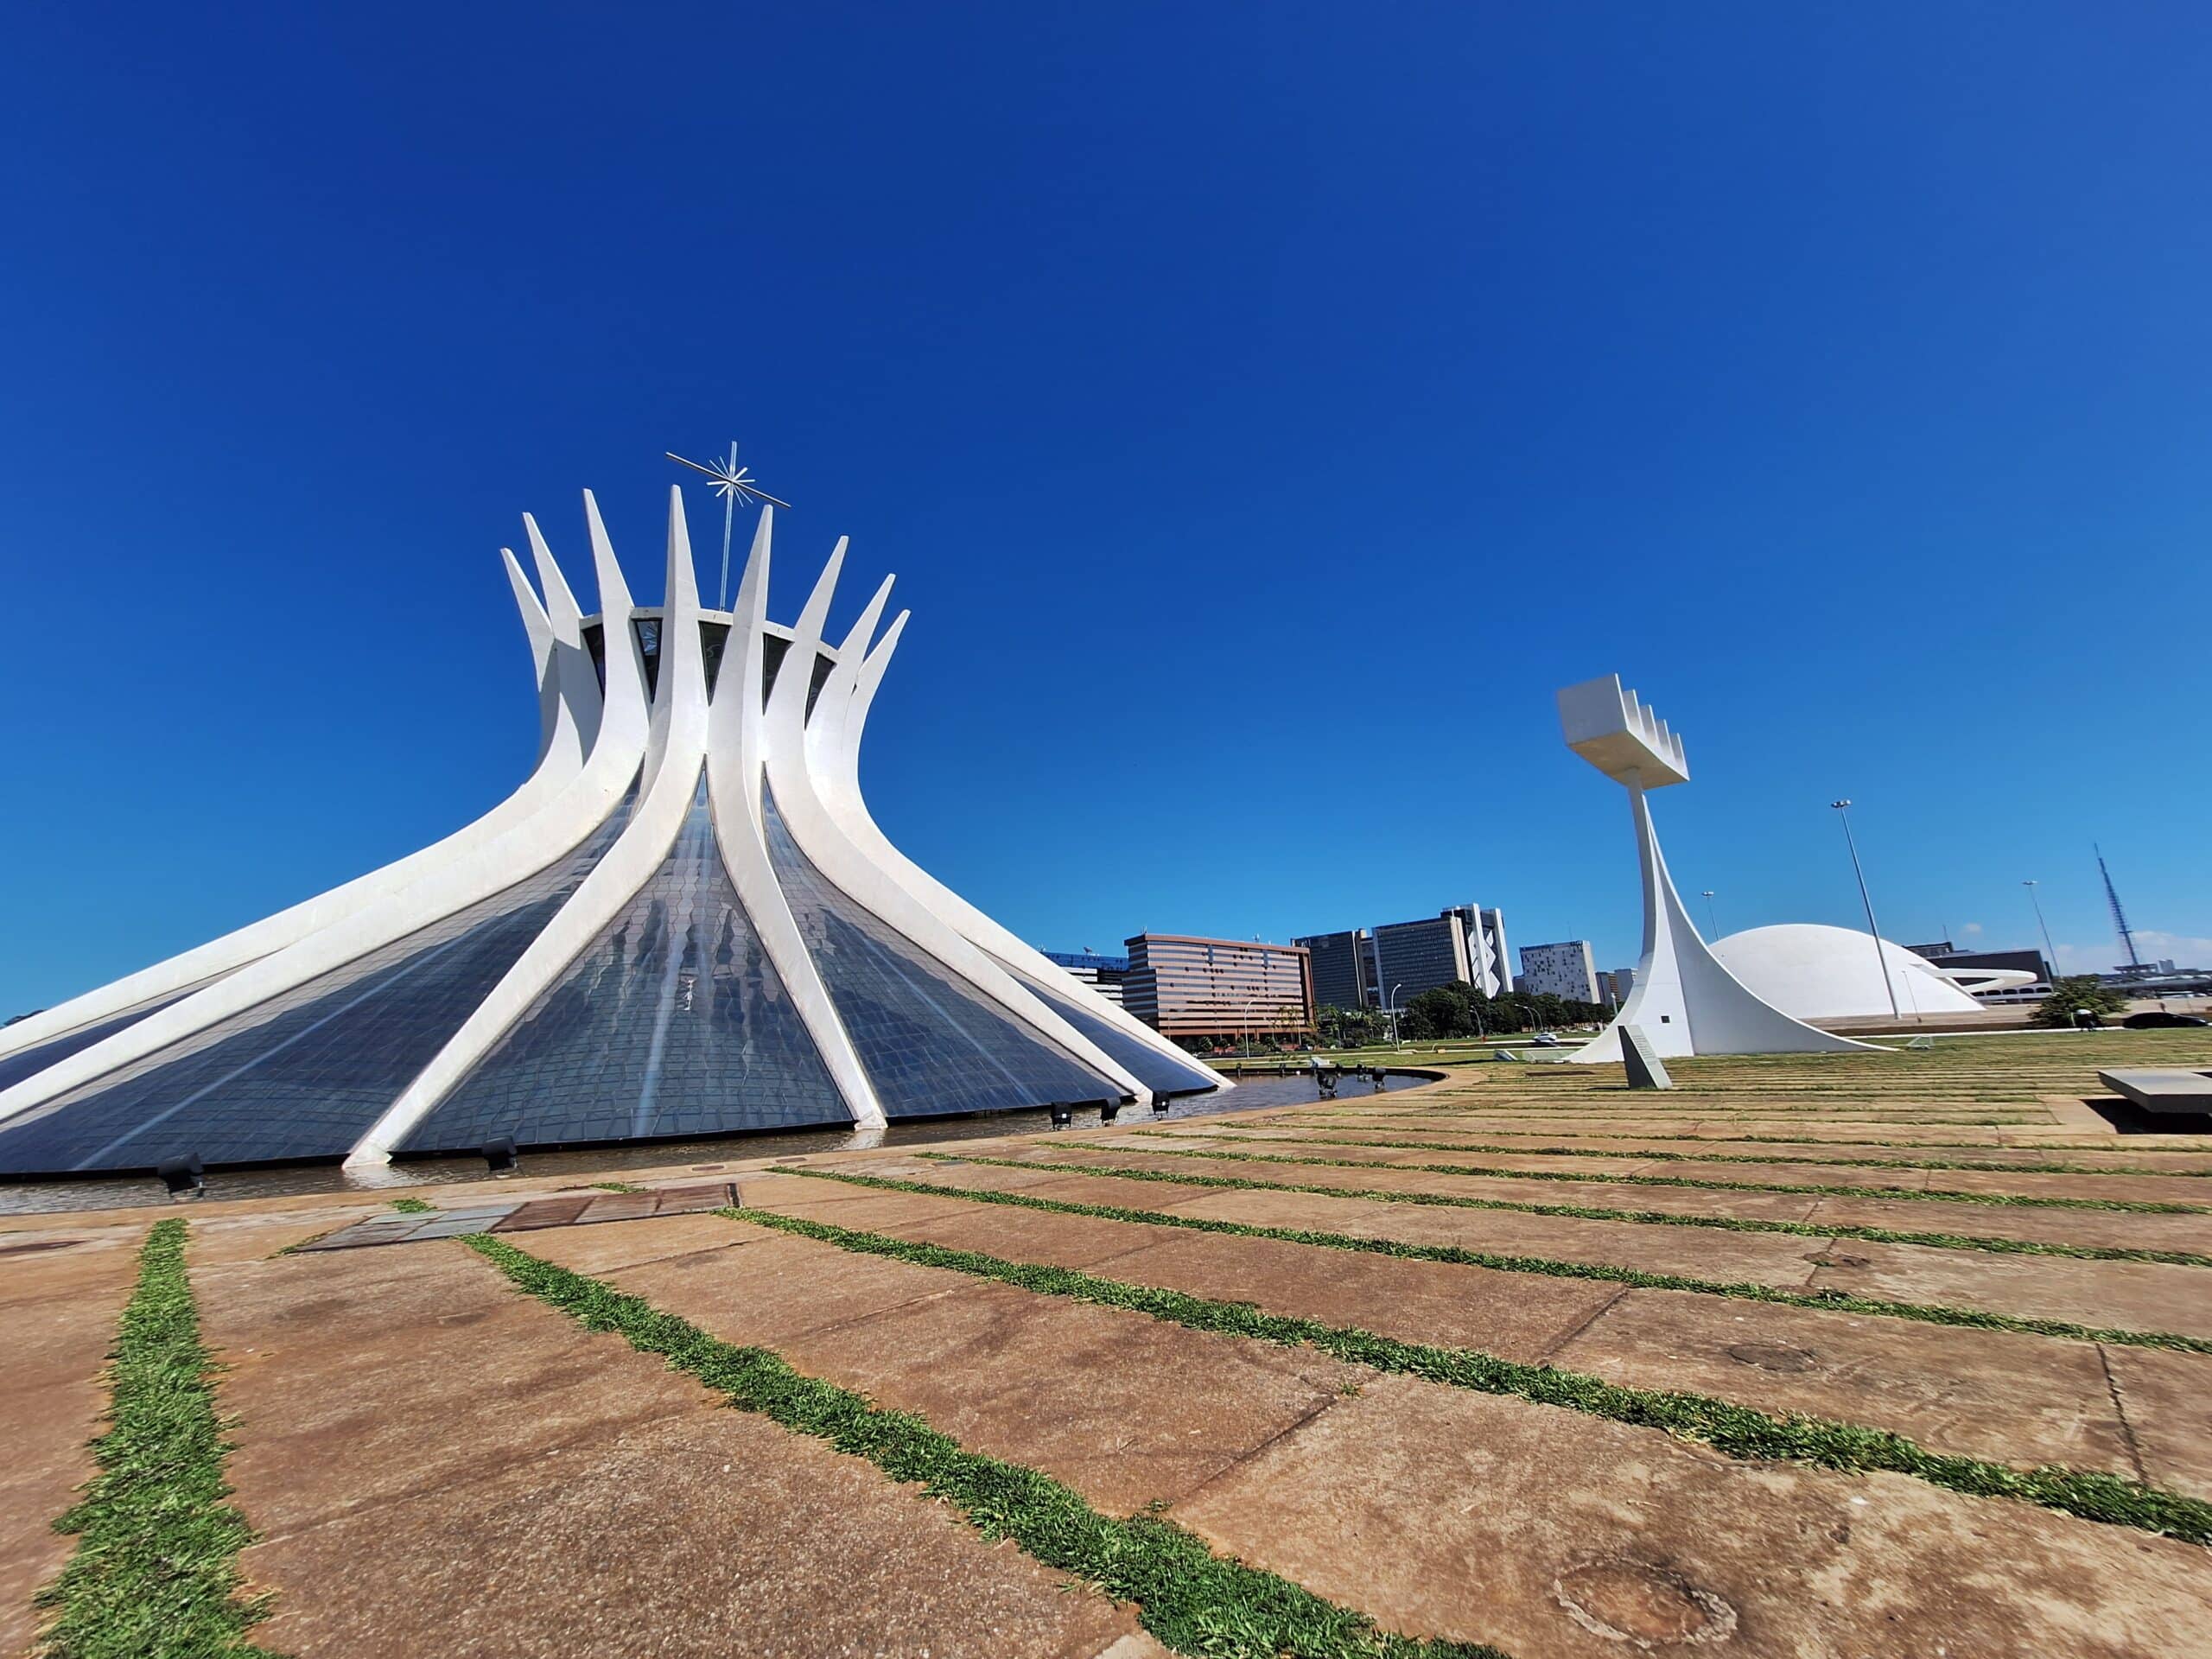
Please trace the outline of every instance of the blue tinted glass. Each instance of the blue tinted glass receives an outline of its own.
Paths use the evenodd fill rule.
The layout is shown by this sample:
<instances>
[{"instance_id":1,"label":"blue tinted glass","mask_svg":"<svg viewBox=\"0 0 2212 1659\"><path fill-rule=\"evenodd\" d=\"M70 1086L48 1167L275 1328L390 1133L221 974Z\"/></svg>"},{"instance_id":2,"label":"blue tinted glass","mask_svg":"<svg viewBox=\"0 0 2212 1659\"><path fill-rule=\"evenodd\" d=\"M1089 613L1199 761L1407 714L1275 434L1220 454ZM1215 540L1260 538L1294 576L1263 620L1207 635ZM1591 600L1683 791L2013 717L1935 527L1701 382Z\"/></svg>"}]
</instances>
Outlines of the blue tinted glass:
<instances>
[{"instance_id":1,"label":"blue tinted glass","mask_svg":"<svg viewBox=\"0 0 2212 1659\"><path fill-rule=\"evenodd\" d=\"M190 988L154 999L107 1020L51 1039L47 1042L0 1059L0 1090L9 1087L130 1026L213 982L204 980Z\"/></svg>"},{"instance_id":2,"label":"blue tinted glass","mask_svg":"<svg viewBox=\"0 0 2212 1659\"><path fill-rule=\"evenodd\" d=\"M1081 997L1025 973L1016 976L1065 1019L1069 1024L1156 1094L1176 1095L1200 1092L1219 1088L1220 1078L1195 1062L1179 1062L1122 1029L1107 1018L1084 1007Z\"/></svg>"},{"instance_id":3,"label":"blue tinted glass","mask_svg":"<svg viewBox=\"0 0 2212 1659\"><path fill-rule=\"evenodd\" d=\"M342 1156L476 1007L620 832L626 807L568 855L541 872L445 919L175 1044L0 1128L0 1175L148 1168L168 1157L196 1152L211 1164Z\"/></svg>"},{"instance_id":4,"label":"blue tinted glass","mask_svg":"<svg viewBox=\"0 0 2212 1659\"><path fill-rule=\"evenodd\" d=\"M818 970L888 1117L921 1116L1119 1098L1122 1090L1040 1038L1032 1036L988 1004L962 980L831 884L798 849L770 798L763 796L766 840L779 880Z\"/></svg>"},{"instance_id":5,"label":"blue tinted glass","mask_svg":"<svg viewBox=\"0 0 2212 1659\"><path fill-rule=\"evenodd\" d=\"M626 909L406 1141L407 1152L472 1149L503 1135L527 1146L718 1134L851 1121L846 1108L723 870L703 777L669 857Z\"/></svg>"}]
</instances>

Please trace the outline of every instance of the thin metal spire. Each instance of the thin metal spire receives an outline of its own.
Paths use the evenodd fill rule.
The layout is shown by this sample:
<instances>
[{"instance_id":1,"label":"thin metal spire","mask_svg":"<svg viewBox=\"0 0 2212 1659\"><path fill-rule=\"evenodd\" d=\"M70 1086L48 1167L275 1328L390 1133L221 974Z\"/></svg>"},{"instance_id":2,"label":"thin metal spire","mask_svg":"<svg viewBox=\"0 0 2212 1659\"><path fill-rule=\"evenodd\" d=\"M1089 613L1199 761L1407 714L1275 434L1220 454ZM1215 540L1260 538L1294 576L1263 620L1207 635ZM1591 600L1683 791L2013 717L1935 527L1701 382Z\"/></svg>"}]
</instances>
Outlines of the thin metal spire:
<instances>
[{"instance_id":1,"label":"thin metal spire","mask_svg":"<svg viewBox=\"0 0 2212 1659\"><path fill-rule=\"evenodd\" d=\"M715 480L715 492L726 504L721 574L716 609L728 610L730 556L734 506L739 499L758 499L789 510L789 504L765 493L752 477L748 468L740 467L737 461L738 446L733 439L727 461L704 466L671 452L664 452L666 457Z\"/></svg>"}]
</instances>

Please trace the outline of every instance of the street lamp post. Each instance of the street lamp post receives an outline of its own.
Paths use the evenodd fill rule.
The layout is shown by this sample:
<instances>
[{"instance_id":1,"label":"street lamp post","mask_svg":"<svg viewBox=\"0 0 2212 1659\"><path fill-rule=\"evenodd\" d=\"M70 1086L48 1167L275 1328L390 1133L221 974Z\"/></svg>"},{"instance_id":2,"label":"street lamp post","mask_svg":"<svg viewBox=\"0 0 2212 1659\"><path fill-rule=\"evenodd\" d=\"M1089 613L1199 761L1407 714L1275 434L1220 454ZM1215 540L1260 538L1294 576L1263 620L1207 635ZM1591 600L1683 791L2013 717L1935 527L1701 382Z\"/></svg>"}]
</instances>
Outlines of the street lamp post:
<instances>
[{"instance_id":1,"label":"street lamp post","mask_svg":"<svg viewBox=\"0 0 2212 1659\"><path fill-rule=\"evenodd\" d=\"M1718 938L1717 917L1713 902L1715 897L1715 890L1702 890L1702 894L1707 903L1709 925L1713 931L1714 937Z\"/></svg>"},{"instance_id":2,"label":"street lamp post","mask_svg":"<svg viewBox=\"0 0 2212 1659\"><path fill-rule=\"evenodd\" d=\"M1249 1060L1249 1015L1252 1009L1256 1004L1257 999L1252 999L1246 1001L1240 1012L1240 1043L1243 1057L1246 1061Z\"/></svg>"},{"instance_id":3,"label":"street lamp post","mask_svg":"<svg viewBox=\"0 0 2212 1659\"><path fill-rule=\"evenodd\" d=\"M2048 971L2047 982L2056 980L2056 955L2036 891L2037 885L2037 880L2028 879L2021 884L2027 888L2037 921L2040 933L2045 945L2045 962Z\"/></svg>"},{"instance_id":4,"label":"street lamp post","mask_svg":"<svg viewBox=\"0 0 2212 1659\"><path fill-rule=\"evenodd\" d=\"M1397 995L1402 986L1402 982L1392 987L1387 1007L1391 1021L1391 1041L1394 1050L1400 1046L1399 1027L1399 1015L1402 1011L1397 1004Z\"/></svg>"},{"instance_id":5,"label":"street lamp post","mask_svg":"<svg viewBox=\"0 0 2212 1659\"><path fill-rule=\"evenodd\" d=\"M1831 802L1831 805L1840 815L1868 922L1870 935L1875 946L1881 980L1895 1019L1901 1020L1901 1017L1869 893L1848 820L1849 798Z\"/></svg>"}]
</instances>

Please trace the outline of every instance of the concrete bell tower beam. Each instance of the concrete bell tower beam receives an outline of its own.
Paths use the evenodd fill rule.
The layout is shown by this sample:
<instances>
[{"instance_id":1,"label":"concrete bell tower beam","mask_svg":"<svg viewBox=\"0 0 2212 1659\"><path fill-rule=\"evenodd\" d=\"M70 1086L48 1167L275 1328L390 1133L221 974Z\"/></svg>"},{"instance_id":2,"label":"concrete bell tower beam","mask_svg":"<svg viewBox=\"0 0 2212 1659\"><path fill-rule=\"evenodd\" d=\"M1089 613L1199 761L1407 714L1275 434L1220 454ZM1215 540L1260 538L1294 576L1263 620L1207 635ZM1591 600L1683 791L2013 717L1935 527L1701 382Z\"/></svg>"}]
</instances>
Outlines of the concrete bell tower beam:
<instances>
[{"instance_id":1,"label":"concrete bell tower beam","mask_svg":"<svg viewBox=\"0 0 2212 1659\"><path fill-rule=\"evenodd\" d=\"M1611 674L1563 689L1556 696L1567 746L1628 791L1637 838L1643 899L1642 953L1631 993L1604 1033L1570 1057L1575 1064L1622 1061L1622 1031L1639 1027L1657 1055L1836 1052L1874 1047L1820 1030L1774 1008L1736 979L1707 947L1672 881L1656 832L1647 798L1649 791L1688 781L1688 770L1681 738Z\"/></svg>"}]
</instances>

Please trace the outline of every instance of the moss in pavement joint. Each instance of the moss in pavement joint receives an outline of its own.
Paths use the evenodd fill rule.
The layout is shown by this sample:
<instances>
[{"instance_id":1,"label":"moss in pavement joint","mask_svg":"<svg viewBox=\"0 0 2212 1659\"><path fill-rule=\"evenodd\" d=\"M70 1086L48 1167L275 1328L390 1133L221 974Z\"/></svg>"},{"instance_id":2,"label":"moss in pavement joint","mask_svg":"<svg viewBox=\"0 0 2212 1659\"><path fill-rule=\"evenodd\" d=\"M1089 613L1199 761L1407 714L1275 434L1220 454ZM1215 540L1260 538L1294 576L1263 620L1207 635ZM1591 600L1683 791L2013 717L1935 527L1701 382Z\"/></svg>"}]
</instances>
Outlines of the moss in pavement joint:
<instances>
[{"instance_id":1,"label":"moss in pavement joint","mask_svg":"<svg viewBox=\"0 0 2212 1659\"><path fill-rule=\"evenodd\" d=\"M938 1184L864 1176L823 1168L792 1168L777 1172L910 1192L1215 1233L1510 1272L1626 1284L1644 1288L1675 1290L1816 1309L2060 1338L2212 1354L2212 1340L2173 1332L2087 1326L2067 1321L2027 1318L1964 1308L1864 1297L1840 1291L1795 1292L1751 1282L1730 1282L1655 1273L1612 1265L1417 1244L1381 1237L1261 1225ZM918 1157L974 1162L948 1154L917 1154ZM1173 1182L1184 1178L1154 1173L1154 1179ZM1224 1181L1206 1184L1259 1185Z\"/></svg>"},{"instance_id":2,"label":"moss in pavement joint","mask_svg":"<svg viewBox=\"0 0 2212 1659\"><path fill-rule=\"evenodd\" d=\"M1399 1168L1437 1173L1474 1175L1567 1183L1592 1183L1971 1204L1988 1206L2163 1214L2212 1214L2212 1206L2180 1203L1982 1193L1939 1189L1911 1189L1732 1180L1713 1178L1601 1173L1550 1170L1529 1171L1478 1165L1379 1165L1373 1162L1313 1160L1314 1163L1355 1168ZM1350 1147L1437 1151L1478 1150L1435 1142L1382 1140L1322 1141L1312 1136L1306 1143ZM1263 1155L1204 1149L1155 1149L1148 1147L1141 1150L1164 1150L1165 1155L1265 1160ZM1130 1134L1149 1140L1185 1141L1190 1137L1168 1131L1140 1129ZM1511 1154L1513 1148L1487 1148ZM1274 1161L1298 1161L1279 1157Z\"/></svg>"},{"instance_id":3,"label":"moss in pavement joint","mask_svg":"<svg viewBox=\"0 0 2212 1659\"><path fill-rule=\"evenodd\" d=\"M1037 1470L970 1452L917 1414L874 1407L859 1394L798 1371L771 1350L727 1344L643 1300L538 1258L490 1235L474 1235L466 1241L520 1287L595 1330L613 1332L723 1395L734 1405L868 1460L894 1481L918 1483L929 1496L944 1500L987 1538L1010 1539L1036 1560L1135 1605L1146 1630L1179 1652L1214 1659L1505 1659L1487 1646L1409 1638L1379 1630L1371 1620L1287 1580L1213 1554L1197 1537L1154 1516L1119 1518L1102 1514L1071 1488Z\"/></svg>"},{"instance_id":4,"label":"moss in pavement joint","mask_svg":"<svg viewBox=\"0 0 2212 1659\"><path fill-rule=\"evenodd\" d=\"M852 1250L985 1278L1033 1292L1132 1311L1182 1326L1290 1345L1308 1345L1346 1362L1483 1393L1508 1396L1701 1441L1741 1459L1796 1462L1847 1471L1903 1473L1967 1495L2020 1499L2103 1522L2212 1544L2212 1504L2104 1473L2046 1466L2026 1471L1977 1459L1932 1452L1904 1436L1838 1421L1770 1414L1698 1394L1631 1389L1583 1374L1510 1361L1483 1351L1419 1344L1307 1319L1268 1313L1249 1303L1218 1301L1055 1266L1028 1263L784 1215L756 1207L719 1214Z\"/></svg>"},{"instance_id":5,"label":"moss in pavement joint","mask_svg":"<svg viewBox=\"0 0 2212 1659\"><path fill-rule=\"evenodd\" d=\"M1707 1161L1789 1162L1846 1166L2094 1174L2180 1175L2212 1179L2212 1169L2178 1170L2142 1166L2095 1166L1891 1158L1882 1159L1651 1152L1568 1146L1531 1147L1471 1144L1463 1149L1532 1155L1576 1155ZM2068 1142L2032 1142L2009 1148L1980 1142L1860 1140L1816 1141L1802 1136L1770 1135L1751 1133L1706 1135L1652 1132L1620 1132L1609 1139L1718 1145L1741 1143L1785 1146L1878 1146L1902 1152L1928 1147L1989 1152L2012 1150L2113 1153L2115 1147ZM1510 1138L1535 1138L1541 1134L1583 1133L1554 1126L1541 1131L1499 1128L1487 1124L1463 1131L1441 1125L1421 1128L1417 1133L1469 1133ZM2130 1156L2208 1155L2203 1147L2129 1147ZM1298 1127L1316 1119L1303 1119L1273 1127Z\"/></svg>"},{"instance_id":6,"label":"moss in pavement joint","mask_svg":"<svg viewBox=\"0 0 2212 1659\"><path fill-rule=\"evenodd\" d=\"M58 1611L35 1649L44 1659L201 1659L263 1653L247 1639L248 1628L265 1616L266 1600L242 1599L237 1558L253 1534L229 1497L222 1466L228 1446L215 1410L212 1357L202 1342L184 1261L185 1223L175 1217L156 1224L141 1251L138 1283L124 1312L111 1358L110 1426L92 1446L99 1471L55 1528L79 1537L76 1552L38 1601Z\"/></svg>"},{"instance_id":7,"label":"moss in pavement joint","mask_svg":"<svg viewBox=\"0 0 2212 1659\"><path fill-rule=\"evenodd\" d=\"M2096 1176L2136 1175L2212 1179L2212 1170L2175 1170L2135 1166L2097 1166L2063 1163L1997 1163L1958 1160L1726 1154L1561 1146L1522 1147L1479 1142L1452 1144L1329 1141L1325 1144L1388 1146L1395 1144L1434 1145L1434 1149L1541 1156L1581 1156L1649 1161L1678 1161L1767 1165L1784 1163L1834 1166L1975 1171L1993 1173L2057 1173ZM1726 1141L1795 1146L1815 1144L1787 1137L1745 1135L1725 1136ZM1528 1132L1484 1128L1461 1130L1440 1125L1418 1128L1412 1133L1520 1135ZM1305 1128L1305 1122L1262 1123L1247 1121L1222 1123L1224 1128ZM1614 1138L1628 1140L1695 1141L1694 1136L1625 1134ZM1970 1147L1975 1143L1918 1143ZM2069 1146L2061 1150L2104 1150ZM1324 1134L1340 1134L1347 1131L1329 1128Z\"/></svg>"},{"instance_id":8,"label":"moss in pavement joint","mask_svg":"<svg viewBox=\"0 0 2212 1659\"><path fill-rule=\"evenodd\" d=\"M1272 1191L1419 1205L1566 1216L1577 1218L1822 1238L1841 1237L1926 1247L2067 1258L2212 1268L2212 1255L2127 1247L2100 1247L1980 1236L1720 1216L1705 1216L1385 1189L1358 1189L1307 1185L1289 1181L1252 1181L1071 1162L1053 1156L1050 1162L970 1157L963 1161L1022 1168L1062 1169L1097 1176L1154 1179L1238 1190ZM1198 1152L1168 1154L1072 1141L1067 1150L1122 1154L1201 1157L1228 1161L1358 1169L1378 1172L1462 1173L1446 1166L1398 1166L1248 1154Z\"/></svg>"}]
</instances>

